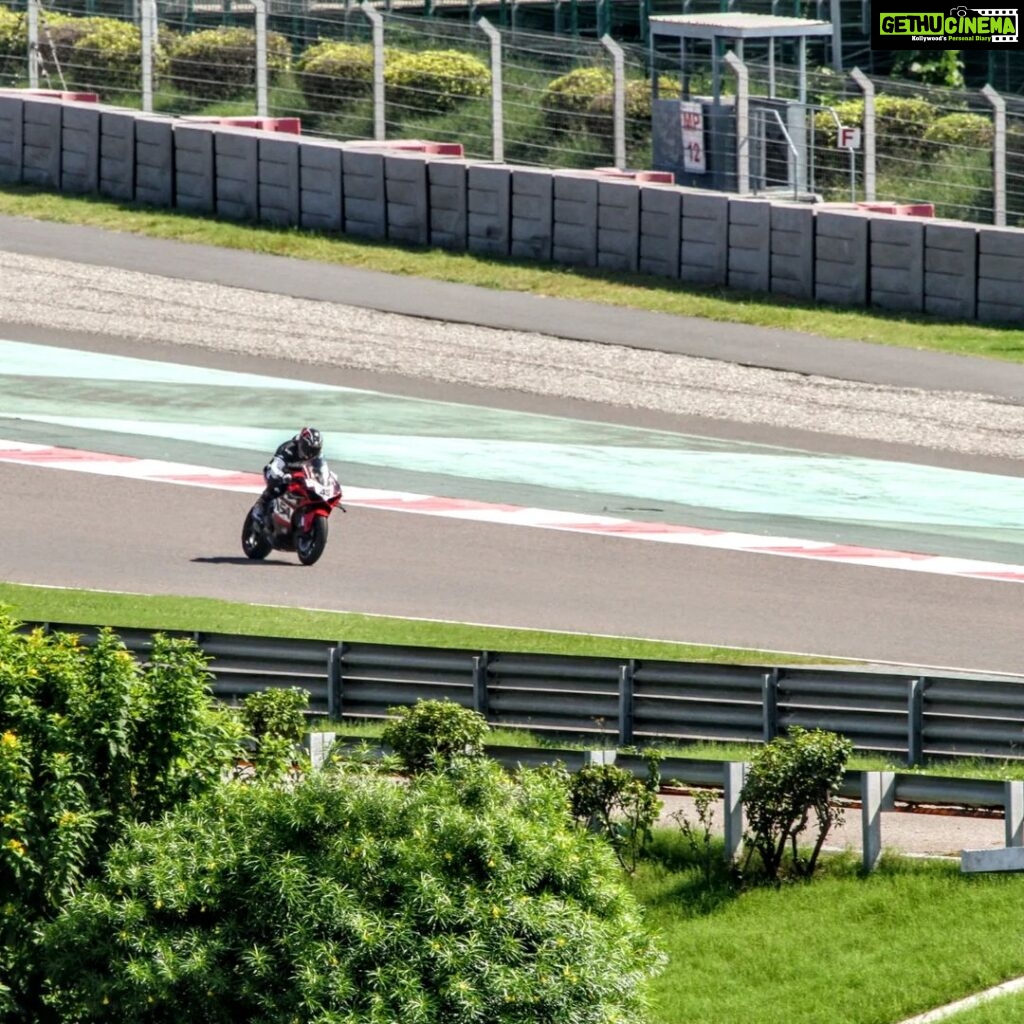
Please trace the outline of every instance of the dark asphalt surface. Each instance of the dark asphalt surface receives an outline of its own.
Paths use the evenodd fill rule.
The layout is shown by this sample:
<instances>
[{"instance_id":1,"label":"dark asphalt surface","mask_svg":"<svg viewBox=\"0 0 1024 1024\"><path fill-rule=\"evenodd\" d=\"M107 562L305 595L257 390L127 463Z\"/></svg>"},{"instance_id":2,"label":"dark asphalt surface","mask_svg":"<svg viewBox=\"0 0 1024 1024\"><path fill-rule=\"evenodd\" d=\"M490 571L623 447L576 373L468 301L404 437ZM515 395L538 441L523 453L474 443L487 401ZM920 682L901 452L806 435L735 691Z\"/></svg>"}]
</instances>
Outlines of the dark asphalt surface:
<instances>
[{"instance_id":1,"label":"dark asphalt surface","mask_svg":"<svg viewBox=\"0 0 1024 1024\"><path fill-rule=\"evenodd\" d=\"M332 537L322 562L308 570L286 554L257 565L242 558L238 535L249 500L240 494L0 465L0 487L25 510L7 515L0 551L0 578L15 582L229 598L254 602L755 647L972 670L1024 673L1024 650L1018 642L1024 588L1016 585L631 541L360 510L332 521ZM1024 396L1024 368L741 327L500 293L69 227L0 217L0 249L393 310L725 358L883 383L988 391L1014 398ZM130 342L83 336L82 345L129 349ZM196 351L165 349L159 356L194 361ZM281 363L296 378L318 375L316 369ZM494 401L537 406L530 397L502 395ZM765 440L780 443L777 430Z\"/></svg>"},{"instance_id":2,"label":"dark asphalt surface","mask_svg":"<svg viewBox=\"0 0 1024 1024\"><path fill-rule=\"evenodd\" d=\"M398 313L716 359L748 365L871 383L947 390L984 392L1006 398L1024 400L1024 365L889 347L854 341L824 340L808 334L709 321L427 280L274 256L173 242L88 228L0 216L0 248L15 252L246 288L314 300L331 301Z\"/></svg>"}]
</instances>

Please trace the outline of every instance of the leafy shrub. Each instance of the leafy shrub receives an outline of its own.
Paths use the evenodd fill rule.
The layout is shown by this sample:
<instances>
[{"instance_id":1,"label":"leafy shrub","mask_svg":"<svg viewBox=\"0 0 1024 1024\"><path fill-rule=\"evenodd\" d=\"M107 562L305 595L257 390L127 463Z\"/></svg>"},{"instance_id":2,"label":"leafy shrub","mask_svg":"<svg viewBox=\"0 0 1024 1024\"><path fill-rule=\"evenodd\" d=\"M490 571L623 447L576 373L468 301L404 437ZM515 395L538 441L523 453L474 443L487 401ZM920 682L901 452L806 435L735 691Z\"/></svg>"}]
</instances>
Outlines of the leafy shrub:
<instances>
[{"instance_id":1,"label":"leafy shrub","mask_svg":"<svg viewBox=\"0 0 1024 1024\"><path fill-rule=\"evenodd\" d=\"M543 120L547 127L553 130L567 131L584 129L589 126L591 106L600 96L612 94L613 86L613 75L608 69L599 67L586 67L576 69L549 82L542 95L541 104Z\"/></svg>"},{"instance_id":2,"label":"leafy shrub","mask_svg":"<svg viewBox=\"0 0 1024 1024\"><path fill-rule=\"evenodd\" d=\"M27 15L23 12L16 12L0 5L0 75L16 75L27 68Z\"/></svg>"},{"instance_id":3,"label":"leafy shrub","mask_svg":"<svg viewBox=\"0 0 1024 1024\"><path fill-rule=\"evenodd\" d=\"M69 83L79 89L101 92L105 90L139 90L141 83L141 32L134 24L113 19L95 19L95 23L76 40L71 49L70 63L66 71ZM155 69L159 75L162 52L155 48Z\"/></svg>"},{"instance_id":4,"label":"leafy shrub","mask_svg":"<svg viewBox=\"0 0 1024 1024\"><path fill-rule=\"evenodd\" d=\"M40 992L37 931L99 866L104 853L131 822L153 820L170 808L214 786L236 755L240 729L232 717L212 703L204 659L191 642L155 636L149 665L143 669L110 630L102 630L92 648L83 647L73 635L20 634L13 619L0 615L0 856L0 972L22 1014L14 1019L33 1019Z\"/></svg>"},{"instance_id":5,"label":"leafy shrub","mask_svg":"<svg viewBox=\"0 0 1024 1024\"><path fill-rule=\"evenodd\" d=\"M850 741L833 733L794 727L788 737L779 737L764 746L754 755L741 795L746 810L749 827L744 839L748 849L744 864L745 869L754 853L758 854L767 879L778 881L788 846L790 871L798 877L809 877L813 874L820 851L832 826L843 822L842 810L833 802L853 747ZM808 826L811 813L816 818L817 832L809 855L799 852L798 841Z\"/></svg>"},{"instance_id":6,"label":"leafy shrub","mask_svg":"<svg viewBox=\"0 0 1024 1024\"><path fill-rule=\"evenodd\" d=\"M107 877L77 897L47 935L54 1004L62 1021L228 1022L235 1021L401 1021L415 1024L514 1024L558 1022L639 1024L644 1019L641 986L662 964L606 845L572 826L565 809L565 785L552 774L527 773L513 782L493 763L480 758L449 772L420 774L406 785L362 772L315 773L291 789L232 785L151 825L136 828L110 858Z\"/></svg>"},{"instance_id":7,"label":"leafy shrub","mask_svg":"<svg viewBox=\"0 0 1024 1024\"><path fill-rule=\"evenodd\" d=\"M386 61L384 74L387 102L415 111L435 113L448 112L466 100L490 95L490 71L484 63L471 55L451 50L398 53Z\"/></svg>"},{"instance_id":8,"label":"leafy shrub","mask_svg":"<svg viewBox=\"0 0 1024 1024\"><path fill-rule=\"evenodd\" d=\"M296 66L305 102L310 111L336 112L340 101L368 96L373 92L373 47L367 44L354 44L327 40L315 44L302 54Z\"/></svg>"},{"instance_id":9,"label":"leafy shrub","mask_svg":"<svg viewBox=\"0 0 1024 1024\"><path fill-rule=\"evenodd\" d=\"M206 100L229 99L255 87L256 44L254 30L237 27L221 27L193 33L179 38L172 47L169 57L169 76L175 88L189 95ZM267 59L268 79L273 82L289 69L290 49L284 35L270 31L267 35Z\"/></svg>"},{"instance_id":10,"label":"leafy shrub","mask_svg":"<svg viewBox=\"0 0 1024 1024\"><path fill-rule=\"evenodd\" d=\"M963 65L959 50L907 50L894 52L891 76L930 85L934 85L957 89L964 88Z\"/></svg>"},{"instance_id":11,"label":"leafy shrub","mask_svg":"<svg viewBox=\"0 0 1024 1024\"><path fill-rule=\"evenodd\" d=\"M296 744L300 741L306 725L304 711L309 705L309 692L299 688L273 688L248 695L242 703L241 716L256 745L253 759L257 774L269 778L280 778L289 772L296 760Z\"/></svg>"},{"instance_id":12,"label":"leafy shrub","mask_svg":"<svg viewBox=\"0 0 1024 1024\"><path fill-rule=\"evenodd\" d=\"M577 821L604 836L609 842L623 868L631 873L635 870L639 855L652 838L652 828L661 809L661 802L657 795L661 783L656 760L649 760L649 775L641 781L628 771L612 764L587 765L570 778L570 811Z\"/></svg>"},{"instance_id":13,"label":"leafy shrub","mask_svg":"<svg viewBox=\"0 0 1024 1024\"><path fill-rule=\"evenodd\" d=\"M448 700L421 700L411 707L391 707L388 712L394 717L389 720L382 733L382 742L392 747L409 771L415 772L442 765L457 757L478 756L483 753L483 739L488 731L486 720L478 713Z\"/></svg>"},{"instance_id":14,"label":"leafy shrub","mask_svg":"<svg viewBox=\"0 0 1024 1024\"><path fill-rule=\"evenodd\" d=\"M982 115L963 112L949 114L939 118L927 127L923 137L925 142L938 146L952 146L973 149L991 149L994 138L994 128L990 119Z\"/></svg>"},{"instance_id":15,"label":"leafy shrub","mask_svg":"<svg viewBox=\"0 0 1024 1024\"><path fill-rule=\"evenodd\" d=\"M650 82L646 79L631 79L626 82L624 90L626 133L627 139L638 142L650 136L653 100ZM614 90L594 96L587 109L587 125L590 130L611 136L613 132L614 104ZM666 99L680 97L679 82L662 75L659 79L659 96Z\"/></svg>"}]
</instances>

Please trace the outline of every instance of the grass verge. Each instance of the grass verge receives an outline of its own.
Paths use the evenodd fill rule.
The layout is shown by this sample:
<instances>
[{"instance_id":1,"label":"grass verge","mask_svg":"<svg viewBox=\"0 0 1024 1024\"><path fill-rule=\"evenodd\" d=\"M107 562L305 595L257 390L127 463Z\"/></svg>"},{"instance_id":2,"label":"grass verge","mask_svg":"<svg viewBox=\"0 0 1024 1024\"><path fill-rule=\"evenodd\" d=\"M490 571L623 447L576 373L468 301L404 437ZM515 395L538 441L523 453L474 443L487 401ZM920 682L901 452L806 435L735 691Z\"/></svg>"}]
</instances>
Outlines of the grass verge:
<instances>
[{"instance_id":1,"label":"grass verge","mask_svg":"<svg viewBox=\"0 0 1024 1024\"><path fill-rule=\"evenodd\" d=\"M647 921L670 957L669 967L651 986L656 1024L719 1024L746 1021L769 1024L893 1024L1024 973L1024 930L1019 911L1024 895L1024 877L999 875L960 876L957 864L884 857L875 872L865 877L854 854L824 857L820 875L810 882L736 892L724 887L708 887L679 833L671 829L657 832L652 858L642 864L629 885L647 909Z\"/></svg>"},{"instance_id":2,"label":"grass verge","mask_svg":"<svg viewBox=\"0 0 1024 1024\"><path fill-rule=\"evenodd\" d=\"M844 338L912 348L1024 361L1024 332L1020 328L947 323L931 317L889 314L876 310L860 310L794 302L778 296L685 286L658 278L515 261L309 233L296 230L220 222L213 219L151 209L94 198L67 197L18 186L0 188L0 214L84 225L154 237L258 252L471 285L765 327L794 330L830 338Z\"/></svg>"},{"instance_id":3,"label":"grass verge","mask_svg":"<svg viewBox=\"0 0 1024 1024\"><path fill-rule=\"evenodd\" d=\"M728 663L783 664L826 660L780 653L627 638L541 631L264 605L252 605L212 599L114 593L0 583L0 606L8 605L18 619L82 625L105 625L146 629L212 632L468 649Z\"/></svg>"}]
</instances>

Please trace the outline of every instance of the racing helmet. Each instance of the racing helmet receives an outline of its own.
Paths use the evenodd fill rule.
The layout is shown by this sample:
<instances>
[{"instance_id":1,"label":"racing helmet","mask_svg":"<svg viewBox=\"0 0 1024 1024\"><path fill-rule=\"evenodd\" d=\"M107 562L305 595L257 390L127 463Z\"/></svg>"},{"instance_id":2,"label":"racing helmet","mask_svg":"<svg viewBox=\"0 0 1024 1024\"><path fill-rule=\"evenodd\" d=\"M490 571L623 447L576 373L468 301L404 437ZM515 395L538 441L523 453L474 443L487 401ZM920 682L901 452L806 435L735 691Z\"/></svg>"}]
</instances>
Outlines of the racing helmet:
<instances>
[{"instance_id":1,"label":"racing helmet","mask_svg":"<svg viewBox=\"0 0 1024 1024\"><path fill-rule=\"evenodd\" d=\"M319 430L306 426L295 437L297 454L301 460L308 460L320 456L322 449L322 436Z\"/></svg>"}]
</instances>

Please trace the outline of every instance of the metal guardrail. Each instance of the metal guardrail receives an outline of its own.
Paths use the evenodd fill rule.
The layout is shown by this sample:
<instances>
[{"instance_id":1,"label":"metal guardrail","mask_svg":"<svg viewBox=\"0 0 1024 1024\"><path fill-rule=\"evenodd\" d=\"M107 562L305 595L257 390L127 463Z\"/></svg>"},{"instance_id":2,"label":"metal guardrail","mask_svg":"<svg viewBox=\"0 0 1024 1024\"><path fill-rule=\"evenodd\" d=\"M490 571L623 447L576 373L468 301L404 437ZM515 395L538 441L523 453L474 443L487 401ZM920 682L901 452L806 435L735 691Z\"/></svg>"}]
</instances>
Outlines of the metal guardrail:
<instances>
[{"instance_id":1,"label":"metal guardrail","mask_svg":"<svg viewBox=\"0 0 1024 1024\"><path fill-rule=\"evenodd\" d=\"M968 678L811 667L769 667L499 652L168 631L169 635L192 637L209 658L215 696L232 704L266 687L299 686L311 693L310 713L338 720L383 720L392 706L413 704L419 699L448 699L481 712L492 726L597 741L604 737L608 746L707 741L761 744L795 726L826 729L848 737L859 752L874 752L913 765L938 757L1024 759L1024 682L997 678ZM151 630L113 627L130 650L143 657L151 645ZM63 623L34 623L47 629L80 634L87 643L97 632L95 627Z\"/></svg>"}]
</instances>

